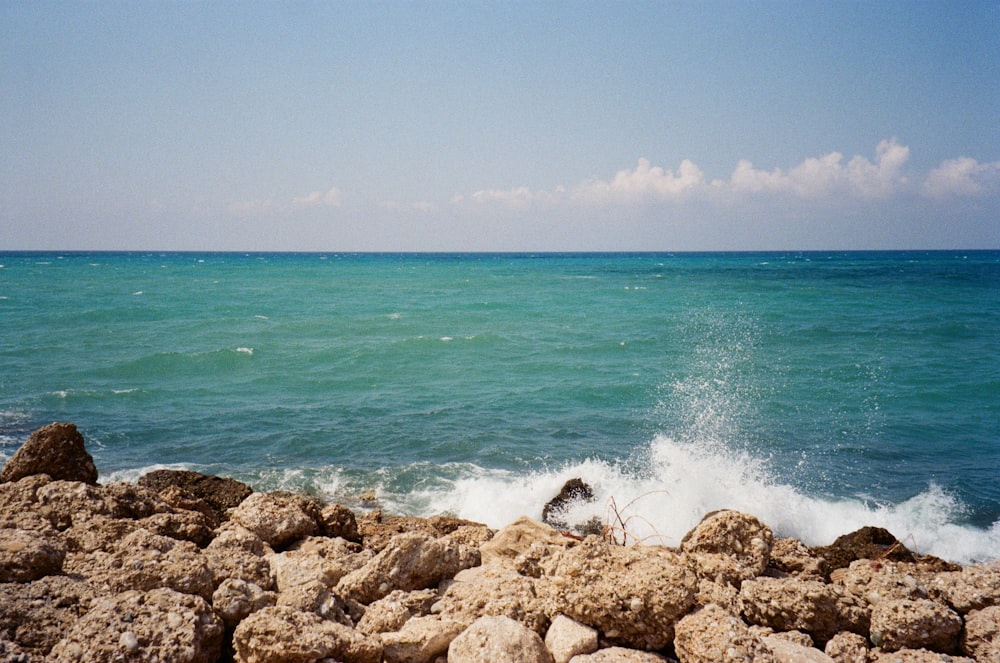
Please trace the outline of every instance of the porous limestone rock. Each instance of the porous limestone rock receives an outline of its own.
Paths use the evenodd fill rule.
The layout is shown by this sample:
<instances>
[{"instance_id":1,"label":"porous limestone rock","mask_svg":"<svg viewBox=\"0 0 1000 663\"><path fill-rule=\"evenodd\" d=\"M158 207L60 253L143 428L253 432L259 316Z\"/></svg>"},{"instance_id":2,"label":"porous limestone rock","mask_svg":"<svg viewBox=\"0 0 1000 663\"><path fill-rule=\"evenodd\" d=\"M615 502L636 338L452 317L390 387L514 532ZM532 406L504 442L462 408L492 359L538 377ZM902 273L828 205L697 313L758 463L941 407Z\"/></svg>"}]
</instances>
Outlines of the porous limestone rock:
<instances>
[{"instance_id":1,"label":"porous limestone rock","mask_svg":"<svg viewBox=\"0 0 1000 663\"><path fill-rule=\"evenodd\" d=\"M345 612L339 601L337 596L331 593L329 586L317 580L313 580L292 587L279 592L277 598L276 605L291 607L303 612L312 612L323 618L340 623L352 628L355 626L352 620Z\"/></svg>"},{"instance_id":2,"label":"porous limestone rock","mask_svg":"<svg viewBox=\"0 0 1000 663\"><path fill-rule=\"evenodd\" d=\"M0 529L0 583L15 582L28 582L46 576L60 573L66 554L66 546L58 534L53 533L18 529Z\"/></svg>"},{"instance_id":3,"label":"porous limestone rock","mask_svg":"<svg viewBox=\"0 0 1000 663\"><path fill-rule=\"evenodd\" d=\"M848 632L840 632L832 637L826 644L824 652L838 663L869 663L870 657L867 638L859 634Z\"/></svg>"},{"instance_id":4,"label":"porous limestone rock","mask_svg":"<svg viewBox=\"0 0 1000 663\"><path fill-rule=\"evenodd\" d=\"M139 528L138 521L115 518L109 515L92 515L86 520L79 520L61 533L66 544L69 552L80 553L87 553L97 551L112 551L120 541Z\"/></svg>"},{"instance_id":5,"label":"porous limestone rock","mask_svg":"<svg viewBox=\"0 0 1000 663\"><path fill-rule=\"evenodd\" d=\"M367 634L383 633L397 631L412 617L429 615L433 604L439 600L440 596L436 589L426 589L409 592L395 590L384 597L368 605L363 616L356 626L358 630Z\"/></svg>"},{"instance_id":6,"label":"porous limestone rock","mask_svg":"<svg viewBox=\"0 0 1000 663\"><path fill-rule=\"evenodd\" d=\"M804 644L793 639L785 637L779 632L762 638L764 644L770 651L775 663L834 663L833 659L824 652L809 645Z\"/></svg>"},{"instance_id":7,"label":"porous limestone rock","mask_svg":"<svg viewBox=\"0 0 1000 663\"><path fill-rule=\"evenodd\" d=\"M214 584L217 585L227 578L238 578L257 585L266 590L275 589L275 581L268 558L274 552L262 539L252 532L238 525L228 523L219 530L216 536L202 552L205 560L212 572Z\"/></svg>"},{"instance_id":8,"label":"porous limestone rock","mask_svg":"<svg viewBox=\"0 0 1000 663\"><path fill-rule=\"evenodd\" d=\"M723 510L708 513L698 525L685 535L681 542L680 548L692 562L699 576L716 582L733 584L738 587L743 580L757 577L767 568L773 544L773 535L770 529L754 516L731 510Z\"/></svg>"},{"instance_id":9,"label":"porous limestone rock","mask_svg":"<svg viewBox=\"0 0 1000 663\"><path fill-rule=\"evenodd\" d=\"M98 472L91 456L86 450L83 436L73 423L53 423L34 431L29 438L14 454L7 462L0 473L0 482L12 482L31 475L46 475L56 480L78 481L89 484L97 484Z\"/></svg>"},{"instance_id":10,"label":"porous limestone rock","mask_svg":"<svg viewBox=\"0 0 1000 663\"><path fill-rule=\"evenodd\" d=\"M885 562L873 562L869 560L859 560L851 563L849 567L840 569L831 576L834 582L843 587L849 592L873 605L887 599L922 599L929 598L926 589L920 581L918 574L913 573L914 565L909 563Z\"/></svg>"},{"instance_id":11,"label":"porous limestone rock","mask_svg":"<svg viewBox=\"0 0 1000 663\"><path fill-rule=\"evenodd\" d=\"M448 663L552 663L552 658L539 635L516 621L504 616L482 616L453 639L448 649Z\"/></svg>"},{"instance_id":12,"label":"porous limestone rock","mask_svg":"<svg viewBox=\"0 0 1000 663\"><path fill-rule=\"evenodd\" d=\"M798 539L780 538L774 540L770 555L770 566L778 571L804 579L824 579L826 572L826 561Z\"/></svg>"},{"instance_id":13,"label":"porous limestone rock","mask_svg":"<svg viewBox=\"0 0 1000 663\"><path fill-rule=\"evenodd\" d=\"M279 591L283 591L299 584L314 580L318 580L331 587L335 586L344 575L361 567L373 557L372 551L362 550L359 545L340 538L314 537L307 537L298 541L282 553L271 554L267 558L274 574Z\"/></svg>"},{"instance_id":14,"label":"porous limestone rock","mask_svg":"<svg viewBox=\"0 0 1000 663\"><path fill-rule=\"evenodd\" d=\"M115 518L112 508L105 500L101 487L78 481L54 480L39 487L36 492L37 502L35 510L49 520L57 530L66 530L75 523L82 523L97 515Z\"/></svg>"},{"instance_id":15,"label":"porous limestone rock","mask_svg":"<svg viewBox=\"0 0 1000 663\"><path fill-rule=\"evenodd\" d=\"M236 663L313 663L322 659L331 659L344 663L379 663L382 657L382 646L380 641L365 636L352 629L333 621L325 620L318 615L299 611L287 606L277 606L264 608L251 614L238 625L232 635Z\"/></svg>"},{"instance_id":16,"label":"porous limestone rock","mask_svg":"<svg viewBox=\"0 0 1000 663\"><path fill-rule=\"evenodd\" d=\"M572 539L560 533L548 525L527 517L521 517L513 523L500 530L487 542L480 546L483 564L499 561L513 562L518 556L526 552L531 545L538 542L560 548L566 547L576 542Z\"/></svg>"},{"instance_id":17,"label":"porous limestone rock","mask_svg":"<svg viewBox=\"0 0 1000 663\"><path fill-rule=\"evenodd\" d=\"M114 596L96 601L88 612L71 626L62 639L53 648L48 659L51 663L125 660L132 661L168 661L182 663L214 663L220 654L224 624L201 597L176 592L169 589L155 589L148 592L130 590Z\"/></svg>"},{"instance_id":18,"label":"porous limestone rock","mask_svg":"<svg viewBox=\"0 0 1000 663\"><path fill-rule=\"evenodd\" d=\"M154 533L183 541L189 541L203 548L213 539L213 527L212 520L204 514L195 511L180 510L172 513L157 513L137 521L138 526Z\"/></svg>"},{"instance_id":19,"label":"porous limestone rock","mask_svg":"<svg viewBox=\"0 0 1000 663\"><path fill-rule=\"evenodd\" d=\"M567 663L573 657L580 654L589 654L598 650L598 631L561 614L554 618L546 633L544 642L546 647L553 657L555 663Z\"/></svg>"},{"instance_id":20,"label":"porous limestone rock","mask_svg":"<svg viewBox=\"0 0 1000 663\"><path fill-rule=\"evenodd\" d=\"M963 624L961 617L947 606L928 599L886 599L873 606L871 617L870 634L869 638L874 645L888 651L925 648L944 653L953 653L957 649L958 640Z\"/></svg>"},{"instance_id":21,"label":"porous limestone rock","mask_svg":"<svg viewBox=\"0 0 1000 663\"><path fill-rule=\"evenodd\" d=\"M402 533L421 532L429 534L434 538L449 536L458 543L476 547L489 540L493 533L486 525L448 516L439 515L425 518L406 516L389 516L384 514L381 509L375 509L357 518L357 526L365 547L379 553L388 545L392 538Z\"/></svg>"},{"instance_id":22,"label":"porous limestone rock","mask_svg":"<svg viewBox=\"0 0 1000 663\"><path fill-rule=\"evenodd\" d=\"M943 572L932 576L925 584L930 597L946 603L960 614L994 605L1000 605L1000 562L994 562L989 564L968 566L959 571Z\"/></svg>"},{"instance_id":23,"label":"porous limestone rock","mask_svg":"<svg viewBox=\"0 0 1000 663\"><path fill-rule=\"evenodd\" d=\"M236 507L254 492L249 486L231 478L206 475L194 471L162 469L145 474L138 480L138 484L161 493L171 488L179 489L207 504L220 520L224 519L227 511Z\"/></svg>"},{"instance_id":24,"label":"porous limestone rock","mask_svg":"<svg viewBox=\"0 0 1000 663\"><path fill-rule=\"evenodd\" d=\"M257 585L238 578L228 578L221 583L212 595L212 606L215 611L223 620L227 628L231 629L248 616L258 610L275 605L278 597L275 592L266 591Z\"/></svg>"},{"instance_id":25,"label":"porous limestone rock","mask_svg":"<svg viewBox=\"0 0 1000 663\"><path fill-rule=\"evenodd\" d=\"M1000 606L991 606L986 608L969 612L965 618L965 627L961 636L960 648L963 653L974 658L978 661L1000 662Z\"/></svg>"},{"instance_id":26,"label":"porous limestone rock","mask_svg":"<svg viewBox=\"0 0 1000 663\"><path fill-rule=\"evenodd\" d=\"M318 521L321 516L321 509L316 503L303 496L286 493L252 493L230 512L230 520L251 531L276 550L281 549L298 540L316 534L319 528Z\"/></svg>"},{"instance_id":27,"label":"porous limestone rock","mask_svg":"<svg viewBox=\"0 0 1000 663\"><path fill-rule=\"evenodd\" d=\"M447 537L435 538L429 534L421 532L412 532L395 536L386 547L362 567L345 575L337 585L337 593L366 604L385 596L395 589L409 591L434 587L443 579L453 577L458 571L480 564L480 555L478 549L463 545Z\"/></svg>"},{"instance_id":28,"label":"porous limestone rock","mask_svg":"<svg viewBox=\"0 0 1000 663\"><path fill-rule=\"evenodd\" d=\"M738 617L714 604L710 604L678 620L675 629L674 648L680 663L717 663L754 662L765 663L775 661L770 651L761 638L751 632L747 624Z\"/></svg>"},{"instance_id":29,"label":"porous limestone rock","mask_svg":"<svg viewBox=\"0 0 1000 663\"><path fill-rule=\"evenodd\" d=\"M809 633L818 644L823 645L839 631L848 631L863 634L868 633L869 619L868 605L865 601L846 592L842 587L811 580L803 580L792 577L776 578L761 577L756 579L744 581L740 590L739 602L741 615L750 623L770 627L777 631L800 630Z\"/></svg>"},{"instance_id":30,"label":"porous limestone rock","mask_svg":"<svg viewBox=\"0 0 1000 663\"><path fill-rule=\"evenodd\" d=\"M519 622L540 635L544 634L549 624L549 605L538 595L535 579L521 575L504 565L491 564L463 570L441 585L446 587L440 600L432 607L432 612L457 621L467 627L482 615L503 615Z\"/></svg>"},{"instance_id":31,"label":"porous limestone rock","mask_svg":"<svg viewBox=\"0 0 1000 663\"><path fill-rule=\"evenodd\" d=\"M95 590L88 582L62 575L48 576L29 583L0 583L0 639L15 643L26 651L37 656L45 656L61 638L68 628L88 610L96 595Z\"/></svg>"},{"instance_id":32,"label":"porous limestone rock","mask_svg":"<svg viewBox=\"0 0 1000 663\"><path fill-rule=\"evenodd\" d=\"M320 529L323 536L334 538L340 538L353 543L361 543L362 538L359 532L356 516L348 507L338 504L332 504L322 508L320 519Z\"/></svg>"},{"instance_id":33,"label":"porous limestone rock","mask_svg":"<svg viewBox=\"0 0 1000 663\"><path fill-rule=\"evenodd\" d=\"M570 659L570 663L663 663L670 660L655 653L620 647L609 647L593 653L577 655Z\"/></svg>"},{"instance_id":34,"label":"porous limestone rock","mask_svg":"<svg viewBox=\"0 0 1000 663\"><path fill-rule=\"evenodd\" d=\"M867 526L837 538L831 545L813 548L815 553L826 560L829 571L848 567L852 562L863 559L883 561L914 562L916 558L894 535L884 528Z\"/></svg>"},{"instance_id":35,"label":"porous limestone rock","mask_svg":"<svg viewBox=\"0 0 1000 663\"><path fill-rule=\"evenodd\" d=\"M397 631L384 633L381 636L383 647L383 662L388 663L431 663L439 656L447 652L450 644L463 630L463 625L450 619L433 616L423 616L410 619Z\"/></svg>"},{"instance_id":36,"label":"porous limestone rock","mask_svg":"<svg viewBox=\"0 0 1000 663\"><path fill-rule=\"evenodd\" d=\"M739 615L739 589L728 583L722 584L702 578L698 581L698 590L696 596L696 603L701 606L705 606L713 603L725 609L735 615Z\"/></svg>"},{"instance_id":37,"label":"porous limestone rock","mask_svg":"<svg viewBox=\"0 0 1000 663\"><path fill-rule=\"evenodd\" d=\"M64 572L79 574L96 586L110 592L121 592L134 589L144 591L162 587L169 588L181 593L198 595L209 602L215 587L214 576L204 557L194 544L157 535L143 529L138 529L124 538L109 552L100 550L89 553L68 553L64 565Z\"/></svg>"},{"instance_id":38,"label":"porous limestone rock","mask_svg":"<svg viewBox=\"0 0 1000 663\"><path fill-rule=\"evenodd\" d=\"M871 659L872 663L982 663L969 658L950 655L923 649L905 649L892 652L877 651Z\"/></svg>"},{"instance_id":39,"label":"porous limestone rock","mask_svg":"<svg viewBox=\"0 0 1000 663\"><path fill-rule=\"evenodd\" d=\"M698 582L694 573L683 564L677 555L665 549L641 546L621 547L592 536L575 546L557 551L541 562L542 576L538 582L538 593L560 609L563 614L600 631L611 643L647 650L659 650L672 643L674 623L694 606Z\"/></svg>"}]
</instances>

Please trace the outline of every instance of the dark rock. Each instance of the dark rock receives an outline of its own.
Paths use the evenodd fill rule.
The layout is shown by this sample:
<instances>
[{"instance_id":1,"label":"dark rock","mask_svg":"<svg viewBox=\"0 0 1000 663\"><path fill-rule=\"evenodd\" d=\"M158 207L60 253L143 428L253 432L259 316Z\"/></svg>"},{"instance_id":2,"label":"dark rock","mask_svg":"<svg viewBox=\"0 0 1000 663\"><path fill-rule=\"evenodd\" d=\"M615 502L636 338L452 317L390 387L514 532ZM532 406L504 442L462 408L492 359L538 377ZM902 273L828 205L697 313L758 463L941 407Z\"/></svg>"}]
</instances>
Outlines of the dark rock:
<instances>
[{"instance_id":1,"label":"dark rock","mask_svg":"<svg viewBox=\"0 0 1000 663\"><path fill-rule=\"evenodd\" d=\"M168 470L164 469L151 472L141 477L138 481L139 485L147 487L159 492L171 487L179 488L209 505L216 513L220 520L225 518L225 511L241 504L253 491L248 485L230 478L219 477L186 470Z\"/></svg>"},{"instance_id":2,"label":"dark rock","mask_svg":"<svg viewBox=\"0 0 1000 663\"><path fill-rule=\"evenodd\" d=\"M812 548L814 552L826 560L828 571L845 568L858 559L887 560L902 562L915 562L917 558L903 544L884 528L866 526L854 532L840 536L829 546Z\"/></svg>"},{"instance_id":3,"label":"dark rock","mask_svg":"<svg viewBox=\"0 0 1000 663\"><path fill-rule=\"evenodd\" d=\"M322 535L329 537L339 537L351 542L360 543L362 539L358 529L356 516L348 507L337 504L331 504L322 509L320 525Z\"/></svg>"},{"instance_id":4,"label":"dark rock","mask_svg":"<svg viewBox=\"0 0 1000 663\"><path fill-rule=\"evenodd\" d=\"M542 521L556 529L564 530L569 529L569 525L564 518L565 512L573 502L589 502L594 500L594 494L591 486L579 478L574 478L567 481L557 495L544 505L542 512Z\"/></svg>"},{"instance_id":5,"label":"dark rock","mask_svg":"<svg viewBox=\"0 0 1000 663\"><path fill-rule=\"evenodd\" d=\"M95 589L89 583L66 576L48 576L34 582L0 584L0 639L15 643L25 651L39 657L47 655L52 647L60 640L64 632L87 611L96 594Z\"/></svg>"},{"instance_id":6,"label":"dark rock","mask_svg":"<svg viewBox=\"0 0 1000 663\"><path fill-rule=\"evenodd\" d=\"M48 475L55 480L77 481L93 485L97 484L98 472L91 456L86 450L83 436L72 423L54 423L35 431L7 462L0 474L0 482L16 481L24 477L43 474Z\"/></svg>"},{"instance_id":7,"label":"dark rock","mask_svg":"<svg viewBox=\"0 0 1000 663\"><path fill-rule=\"evenodd\" d=\"M437 537L453 535L458 539L480 539L476 545L492 538L492 531L484 524L449 516L434 516L427 518L404 516L395 516L384 514L380 508L360 515L356 520L358 528L364 547L377 553L384 549L392 538L398 534L410 532L425 532ZM469 536L462 537L463 532Z\"/></svg>"}]
</instances>

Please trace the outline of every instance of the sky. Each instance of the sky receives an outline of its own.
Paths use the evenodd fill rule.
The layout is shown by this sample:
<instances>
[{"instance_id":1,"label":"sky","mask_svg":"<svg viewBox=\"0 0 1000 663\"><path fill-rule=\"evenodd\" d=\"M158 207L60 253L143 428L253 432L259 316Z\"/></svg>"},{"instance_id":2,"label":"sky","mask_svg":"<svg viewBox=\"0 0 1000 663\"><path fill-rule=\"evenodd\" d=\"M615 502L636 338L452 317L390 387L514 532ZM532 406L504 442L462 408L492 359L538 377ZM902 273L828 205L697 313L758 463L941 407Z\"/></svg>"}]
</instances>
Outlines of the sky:
<instances>
[{"instance_id":1,"label":"sky","mask_svg":"<svg viewBox=\"0 0 1000 663\"><path fill-rule=\"evenodd\" d=\"M0 250L516 251L958 249L1000 248L1000 0L809 1L579 1L213 2L0 0Z\"/></svg>"}]
</instances>

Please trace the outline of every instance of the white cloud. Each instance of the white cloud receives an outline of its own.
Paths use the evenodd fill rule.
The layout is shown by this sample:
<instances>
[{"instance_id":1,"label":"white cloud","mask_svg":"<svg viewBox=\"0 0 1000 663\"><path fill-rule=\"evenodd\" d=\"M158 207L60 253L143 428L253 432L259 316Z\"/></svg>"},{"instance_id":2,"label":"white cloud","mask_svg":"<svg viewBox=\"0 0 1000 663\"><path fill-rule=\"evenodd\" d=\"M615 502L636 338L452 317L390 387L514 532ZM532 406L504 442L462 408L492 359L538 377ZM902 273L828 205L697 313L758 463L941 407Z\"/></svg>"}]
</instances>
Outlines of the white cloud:
<instances>
[{"instance_id":1,"label":"white cloud","mask_svg":"<svg viewBox=\"0 0 1000 663\"><path fill-rule=\"evenodd\" d=\"M572 197L583 202L603 204L612 203L631 203L649 200L674 200L705 186L704 174L698 166L686 159L681 162L676 173L658 166L653 166L646 158L640 158L635 168L618 171L610 181L594 179L578 184L572 191Z\"/></svg>"},{"instance_id":2,"label":"white cloud","mask_svg":"<svg viewBox=\"0 0 1000 663\"><path fill-rule=\"evenodd\" d=\"M340 190L336 187L332 187L327 192L314 191L304 196L295 197L292 202L292 208L321 207L339 207L343 204Z\"/></svg>"},{"instance_id":3,"label":"white cloud","mask_svg":"<svg viewBox=\"0 0 1000 663\"><path fill-rule=\"evenodd\" d=\"M1000 161L981 163L970 157L960 157L943 161L940 166L930 171L923 183L922 193L933 198L943 198L955 196L974 196L982 194L986 189L1000 185Z\"/></svg>"}]
</instances>

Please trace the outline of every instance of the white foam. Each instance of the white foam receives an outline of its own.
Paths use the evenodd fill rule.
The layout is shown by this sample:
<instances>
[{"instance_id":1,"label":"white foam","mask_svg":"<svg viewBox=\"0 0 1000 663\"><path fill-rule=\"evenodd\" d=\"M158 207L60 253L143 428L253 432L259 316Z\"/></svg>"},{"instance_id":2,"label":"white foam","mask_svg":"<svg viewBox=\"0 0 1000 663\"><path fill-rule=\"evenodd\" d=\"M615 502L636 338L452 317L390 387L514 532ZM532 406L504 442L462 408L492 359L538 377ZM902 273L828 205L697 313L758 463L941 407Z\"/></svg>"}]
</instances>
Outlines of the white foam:
<instances>
[{"instance_id":1,"label":"white foam","mask_svg":"<svg viewBox=\"0 0 1000 663\"><path fill-rule=\"evenodd\" d=\"M254 351L252 347L239 347L235 349L237 353L241 353L249 355L253 355Z\"/></svg>"}]
</instances>

